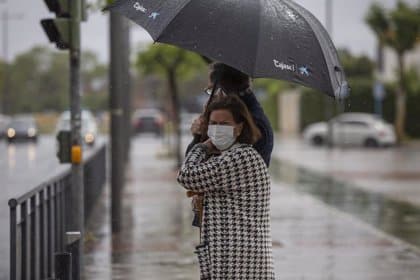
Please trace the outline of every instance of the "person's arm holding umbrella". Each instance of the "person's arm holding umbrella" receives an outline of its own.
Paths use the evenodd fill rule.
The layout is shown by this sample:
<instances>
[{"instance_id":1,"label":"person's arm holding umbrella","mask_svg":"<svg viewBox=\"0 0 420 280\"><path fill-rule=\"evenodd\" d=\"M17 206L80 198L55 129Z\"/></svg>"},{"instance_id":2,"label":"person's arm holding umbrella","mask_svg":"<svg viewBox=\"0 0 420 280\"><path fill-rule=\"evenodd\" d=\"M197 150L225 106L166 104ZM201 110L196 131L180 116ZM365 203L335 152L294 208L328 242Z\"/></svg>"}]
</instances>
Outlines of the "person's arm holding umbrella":
<instances>
[{"instance_id":1,"label":"person's arm holding umbrella","mask_svg":"<svg viewBox=\"0 0 420 280\"><path fill-rule=\"evenodd\" d=\"M245 103L262 135L259 141L254 144L253 146L262 157L267 166L269 166L271 158L271 154L273 149L273 131L271 125L260 104L251 89L248 89L244 91L239 93L239 96L244 103Z\"/></svg>"}]
</instances>

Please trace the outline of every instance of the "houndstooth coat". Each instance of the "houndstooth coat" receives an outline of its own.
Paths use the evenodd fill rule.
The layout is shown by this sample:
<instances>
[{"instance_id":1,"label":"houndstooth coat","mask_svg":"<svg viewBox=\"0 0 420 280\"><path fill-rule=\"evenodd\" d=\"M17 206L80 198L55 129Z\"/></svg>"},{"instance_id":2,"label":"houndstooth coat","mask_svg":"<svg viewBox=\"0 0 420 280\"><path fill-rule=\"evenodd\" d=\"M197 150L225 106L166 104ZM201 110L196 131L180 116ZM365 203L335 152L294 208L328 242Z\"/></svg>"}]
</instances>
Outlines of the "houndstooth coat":
<instances>
[{"instance_id":1,"label":"houndstooth coat","mask_svg":"<svg viewBox=\"0 0 420 280\"><path fill-rule=\"evenodd\" d=\"M222 280L245 280L249 279L262 280L275 280L272 253L272 247L270 223L270 180L266 165L261 157L251 145L237 144L221 155L208 158L207 149L204 144L197 144L188 154L178 175L177 181L186 189L204 194L204 209L201 236L201 244L195 249L198 256L200 268L201 279Z\"/></svg>"}]
</instances>

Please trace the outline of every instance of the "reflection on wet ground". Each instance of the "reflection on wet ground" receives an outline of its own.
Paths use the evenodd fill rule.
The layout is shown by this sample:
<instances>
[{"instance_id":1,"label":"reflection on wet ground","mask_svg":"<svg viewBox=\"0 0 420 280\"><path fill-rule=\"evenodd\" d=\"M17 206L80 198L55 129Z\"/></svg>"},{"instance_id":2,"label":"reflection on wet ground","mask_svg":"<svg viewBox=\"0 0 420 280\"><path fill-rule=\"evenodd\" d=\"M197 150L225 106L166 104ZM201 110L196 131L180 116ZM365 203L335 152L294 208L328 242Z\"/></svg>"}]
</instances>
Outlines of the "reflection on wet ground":
<instances>
[{"instance_id":1,"label":"reflection on wet ground","mask_svg":"<svg viewBox=\"0 0 420 280\"><path fill-rule=\"evenodd\" d=\"M311 194L321 200L325 203L345 212L355 216L375 227L385 232L401 239L415 246L420 246L420 208L410 204L389 199L380 194L366 191L348 183L340 181L325 175L296 166L290 163L275 159L272 164L271 171L274 178L292 185L295 190Z\"/></svg>"},{"instance_id":2,"label":"reflection on wet ground","mask_svg":"<svg viewBox=\"0 0 420 280\"><path fill-rule=\"evenodd\" d=\"M272 189L271 212L273 247L275 262L276 279L297 280L372 280L418 279L420 273L420 254L417 248L379 230L362 221L366 219L370 224L380 224L397 231L398 224L391 218L394 214L384 217L382 213L391 211L396 204L386 204L381 198L357 193L347 186L329 182L327 178L321 179L287 165L273 162L272 171ZM123 229L121 233L112 237L110 233L109 208L109 192L105 192L90 219L87 237L84 279L103 280L113 279L182 280L199 280L196 260L193 253L194 245L198 244L198 232L191 227L191 206L183 191L176 182L173 167L173 160L156 157L162 149L161 143L152 138L140 138L133 142L129 181L124 191Z\"/></svg>"},{"instance_id":3,"label":"reflection on wet ground","mask_svg":"<svg viewBox=\"0 0 420 280\"><path fill-rule=\"evenodd\" d=\"M198 238L198 233L191 226L191 212L190 203L186 198L183 190L174 182L175 174L172 161L165 159L156 158L159 148L154 139L148 139L142 142L134 142L132 158L128 181L123 194L123 217L121 233L111 236L109 220L106 214L110 212L108 191L103 195L90 220L86 249L85 279L160 279L198 279L198 273L193 255L194 245Z\"/></svg>"}]
</instances>

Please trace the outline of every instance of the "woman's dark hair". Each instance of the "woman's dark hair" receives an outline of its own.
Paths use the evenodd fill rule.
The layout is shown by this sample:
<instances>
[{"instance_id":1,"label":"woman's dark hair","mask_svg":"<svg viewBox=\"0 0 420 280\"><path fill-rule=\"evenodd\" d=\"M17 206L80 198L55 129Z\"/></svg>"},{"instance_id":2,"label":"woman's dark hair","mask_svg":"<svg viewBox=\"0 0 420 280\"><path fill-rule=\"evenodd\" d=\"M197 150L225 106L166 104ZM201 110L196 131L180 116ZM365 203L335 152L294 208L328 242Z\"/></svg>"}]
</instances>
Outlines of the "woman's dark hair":
<instances>
[{"instance_id":1,"label":"woman's dark hair","mask_svg":"<svg viewBox=\"0 0 420 280\"><path fill-rule=\"evenodd\" d=\"M241 134L238 136L237 141L241 143L252 144L256 143L261 137L261 134L252 117L249 111L246 106L240 98L235 95L227 95L229 96L218 97L208 105L207 109L204 115L204 119L205 127L203 132L207 133L208 124L210 120L210 116L213 111L218 110L225 110L230 111L234 119L237 124L242 123L243 127Z\"/></svg>"},{"instance_id":2,"label":"woman's dark hair","mask_svg":"<svg viewBox=\"0 0 420 280\"><path fill-rule=\"evenodd\" d=\"M249 76L236 69L225 64L220 62L214 62L210 67L210 74L209 74L211 86L215 85L219 86L224 90L230 93L236 92L237 93L245 90L250 87L250 80Z\"/></svg>"}]
</instances>

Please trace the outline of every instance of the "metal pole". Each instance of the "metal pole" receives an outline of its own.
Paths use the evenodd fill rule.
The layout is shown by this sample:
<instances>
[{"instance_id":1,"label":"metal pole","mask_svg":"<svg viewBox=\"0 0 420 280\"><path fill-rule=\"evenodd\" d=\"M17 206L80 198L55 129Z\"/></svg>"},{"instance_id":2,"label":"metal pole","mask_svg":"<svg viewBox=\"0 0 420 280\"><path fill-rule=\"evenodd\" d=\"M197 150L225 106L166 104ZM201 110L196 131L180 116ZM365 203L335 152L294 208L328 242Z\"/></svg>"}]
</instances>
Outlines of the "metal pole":
<instances>
[{"instance_id":1,"label":"metal pole","mask_svg":"<svg viewBox=\"0 0 420 280\"><path fill-rule=\"evenodd\" d=\"M333 124L329 121L334 113L332 111L330 97L325 95L324 98L324 122L328 122L327 145L330 148L334 147L333 146ZM332 0L325 0L325 23L326 29L332 39Z\"/></svg>"},{"instance_id":2,"label":"metal pole","mask_svg":"<svg viewBox=\"0 0 420 280\"><path fill-rule=\"evenodd\" d=\"M121 210L122 190L124 183L124 132L123 93L124 89L123 80L125 78L123 74L125 65L123 55L121 51L124 46L124 18L116 13L111 13L110 16L110 103L111 125L111 201L111 226L113 234L121 231Z\"/></svg>"},{"instance_id":3,"label":"metal pole","mask_svg":"<svg viewBox=\"0 0 420 280\"><path fill-rule=\"evenodd\" d=\"M4 10L2 15L3 35L3 44L2 48L3 48L4 70L3 90L2 107L2 112L5 114L9 113L9 80L10 75L9 71L8 58L8 26L9 18L8 11Z\"/></svg>"},{"instance_id":4,"label":"metal pole","mask_svg":"<svg viewBox=\"0 0 420 280\"><path fill-rule=\"evenodd\" d=\"M332 37L333 29L333 19L332 15L333 9L333 4L332 0L326 0L326 28L331 37Z\"/></svg>"},{"instance_id":5,"label":"metal pole","mask_svg":"<svg viewBox=\"0 0 420 280\"><path fill-rule=\"evenodd\" d=\"M13 15L9 14L7 10L4 10L1 16L2 28L3 26L2 33L2 42L3 40L2 48L2 52L4 63L4 76L2 92L3 93L2 100L0 100L0 112L7 114L11 114L10 101L10 80L9 57L9 20L17 20L22 18L22 14ZM0 2L0 3L4 3L5 1Z\"/></svg>"},{"instance_id":6,"label":"metal pole","mask_svg":"<svg viewBox=\"0 0 420 280\"><path fill-rule=\"evenodd\" d=\"M9 201L10 213L10 267L10 279L12 280L16 280L17 278L17 235L17 201L13 199Z\"/></svg>"},{"instance_id":7,"label":"metal pole","mask_svg":"<svg viewBox=\"0 0 420 280\"><path fill-rule=\"evenodd\" d=\"M65 252L70 253L71 257L71 262L72 266L70 267L70 271L71 279L78 280L82 279L81 278L80 271L76 268L80 266L79 260L80 262L80 256L81 252L79 251L80 247L80 243L82 243L81 237L81 233L79 232L66 232L65 251Z\"/></svg>"},{"instance_id":8,"label":"metal pole","mask_svg":"<svg viewBox=\"0 0 420 280\"><path fill-rule=\"evenodd\" d=\"M382 104L384 96L383 82L384 70L384 46L382 42L378 41L376 62L377 60L376 67L375 78L376 80L374 92L374 111L378 116L382 118L383 116L383 111Z\"/></svg>"},{"instance_id":9,"label":"metal pole","mask_svg":"<svg viewBox=\"0 0 420 280\"><path fill-rule=\"evenodd\" d=\"M70 59L70 97L71 125L72 147L78 146L82 147L81 128L81 103L80 80L80 32L81 10L81 0L74 0L69 2L71 6L71 28L70 32L71 36ZM84 196L83 173L83 163L72 163L72 187L70 192L71 202L75 204L73 208L73 215L70 215L69 228L65 229L68 231L80 231L83 241L84 231ZM76 270L81 271L82 267L83 249L83 242L80 242L80 261Z\"/></svg>"},{"instance_id":10,"label":"metal pole","mask_svg":"<svg viewBox=\"0 0 420 280\"><path fill-rule=\"evenodd\" d=\"M60 252L55 254L55 279L66 280L72 280L72 254L67 252L63 252L63 253Z\"/></svg>"},{"instance_id":11,"label":"metal pole","mask_svg":"<svg viewBox=\"0 0 420 280\"><path fill-rule=\"evenodd\" d=\"M130 68L130 25L128 21L124 19L123 31L122 32L124 38L123 42L124 46L121 51L122 53L124 63L123 72L123 83L124 87L123 94L124 101L123 108L125 128L124 139L125 144L124 157L125 163L128 163L129 159L130 146L131 136L131 91Z\"/></svg>"}]
</instances>

